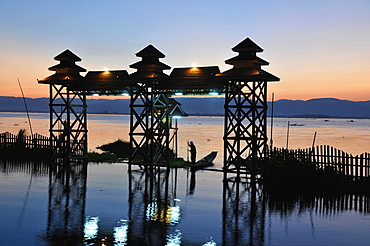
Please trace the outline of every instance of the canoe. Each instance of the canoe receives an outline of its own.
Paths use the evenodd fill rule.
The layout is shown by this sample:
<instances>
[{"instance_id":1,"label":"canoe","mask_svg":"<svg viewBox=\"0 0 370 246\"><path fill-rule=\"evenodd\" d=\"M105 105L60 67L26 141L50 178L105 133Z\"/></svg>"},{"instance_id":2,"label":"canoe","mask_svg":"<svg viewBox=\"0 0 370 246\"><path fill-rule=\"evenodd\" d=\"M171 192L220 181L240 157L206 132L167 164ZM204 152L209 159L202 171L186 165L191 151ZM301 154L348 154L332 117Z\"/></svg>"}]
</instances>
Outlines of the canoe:
<instances>
[{"instance_id":1,"label":"canoe","mask_svg":"<svg viewBox=\"0 0 370 246\"><path fill-rule=\"evenodd\" d=\"M201 159L191 166L191 167L198 168L204 167L211 166L213 165L213 161L216 157L218 152L216 151L212 151L211 153Z\"/></svg>"},{"instance_id":2,"label":"canoe","mask_svg":"<svg viewBox=\"0 0 370 246\"><path fill-rule=\"evenodd\" d=\"M290 122L289 126L304 126L305 124L291 123Z\"/></svg>"}]
</instances>

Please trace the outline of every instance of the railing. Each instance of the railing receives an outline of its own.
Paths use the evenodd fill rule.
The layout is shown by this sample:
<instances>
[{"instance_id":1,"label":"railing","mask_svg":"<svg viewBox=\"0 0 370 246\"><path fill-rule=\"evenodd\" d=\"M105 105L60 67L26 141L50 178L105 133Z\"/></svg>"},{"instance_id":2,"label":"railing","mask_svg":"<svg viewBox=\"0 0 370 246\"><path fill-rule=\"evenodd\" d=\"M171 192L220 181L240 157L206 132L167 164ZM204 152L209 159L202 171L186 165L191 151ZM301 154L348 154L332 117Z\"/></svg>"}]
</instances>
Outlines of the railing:
<instances>
[{"instance_id":1,"label":"railing","mask_svg":"<svg viewBox=\"0 0 370 246\"><path fill-rule=\"evenodd\" d=\"M24 136L20 137L17 135L12 134L8 132L6 132L0 134L0 149L3 148L7 148L15 146L15 147L18 146L23 148L34 149L50 149L50 142L49 137L43 136L37 133L30 136Z\"/></svg>"},{"instance_id":2,"label":"railing","mask_svg":"<svg viewBox=\"0 0 370 246\"><path fill-rule=\"evenodd\" d=\"M34 134L29 136L23 135L15 135L6 131L5 133L0 133L0 155L6 155L10 149L10 155L13 157L17 155L17 151L27 151L24 153L33 154L33 157L37 156L41 152L45 150L48 155L55 157L60 157L65 158L67 155L71 158L78 159L85 158L86 154L83 148L84 144L83 140L75 144L72 139L69 146L74 149L72 149L73 153L68 153L67 149L68 143L64 139L62 135L57 139L51 140L50 141L49 137L43 136L39 134Z\"/></svg>"},{"instance_id":3,"label":"railing","mask_svg":"<svg viewBox=\"0 0 370 246\"><path fill-rule=\"evenodd\" d=\"M322 145L311 148L303 149L289 150L281 148L274 148L274 151L279 151L286 152L290 154L293 154L296 159L308 161L313 164L318 168L323 169L329 169L339 174L355 178L359 178L368 177L370 173L370 153L363 153L363 154L354 156L343 151L337 149L333 147L326 145Z\"/></svg>"}]
</instances>

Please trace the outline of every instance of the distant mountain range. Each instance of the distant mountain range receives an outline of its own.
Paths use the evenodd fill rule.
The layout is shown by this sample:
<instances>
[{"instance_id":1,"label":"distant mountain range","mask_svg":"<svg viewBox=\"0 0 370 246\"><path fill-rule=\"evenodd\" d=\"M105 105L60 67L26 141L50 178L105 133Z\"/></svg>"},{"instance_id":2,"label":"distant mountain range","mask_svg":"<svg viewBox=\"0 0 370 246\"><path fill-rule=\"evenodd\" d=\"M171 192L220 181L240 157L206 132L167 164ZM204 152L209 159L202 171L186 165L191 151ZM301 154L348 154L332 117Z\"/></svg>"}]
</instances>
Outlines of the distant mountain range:
<instances>
[{"instance_id":1,"label":"distant mountain range","mask_svg":"<svg viewBox=\"0 0 370 246\"><path fill-rule=\"evenodd\" d=\"M370 101L354 101L342 100L331 98L321 98L319 99L313 99L305 101L299 100L279 100L273 103L274 117L294 117L317 118L370 118ZM175 98L182 106L183 110L190 115L203 115L222 116L224 113L224 98ZM88 99L88 113L93 114L129 114L129 99L117 99L113 100L103 99ZM19 97L8 97L0 96L0 112L25 112L25 108L23 98ZM35 98L37 99L26 98L26 100L29 112L49 112L49 98ZM269 109L268 114L270 117L272 106L270 101L268 104Z\"/></svg>"}]
</instances>

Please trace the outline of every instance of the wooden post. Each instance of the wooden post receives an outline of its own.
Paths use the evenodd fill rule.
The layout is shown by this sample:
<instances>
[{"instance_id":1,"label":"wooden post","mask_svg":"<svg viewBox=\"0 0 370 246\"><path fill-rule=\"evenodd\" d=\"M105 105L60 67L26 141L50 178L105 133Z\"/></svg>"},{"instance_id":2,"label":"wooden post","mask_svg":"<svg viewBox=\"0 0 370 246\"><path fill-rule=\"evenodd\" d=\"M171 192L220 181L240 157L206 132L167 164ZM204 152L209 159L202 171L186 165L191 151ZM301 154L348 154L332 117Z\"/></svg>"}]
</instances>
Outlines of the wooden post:
<instances>
[{"instance_id":1,"label":"wooden post","mask_svg":"<svg viewBox=\"0 0 370 246\"><path fill-rule=\"evenodd\" d=\"M315 143L317 132L315 131L313 140L312 144L312 148L314 148L315 144Z\"/></svg>"},{"instance_id":2,"label":"wooden post","mask_svg":"<svg viewBox=\"0 0 370 246\"><path fill-rule=\"evenodd\" d=\"M270 132L270 151L272 150L273 146L273 127L274 111L274 93L272 93L272 97L271 110L271 124L270 129L271 127Z\"/></svg>"},{"instance_id":3,"label":"wooden post","mask_svg":"<svg viewBox=\"0 0 370 246\"><path fill-rule=\"evenodd\" d=\"M290 123L288 120L287 130L287 134L286 145L286 149L288 149L288 148L289 144L288 146L289 142L289 129Z\"/></svg>"},{"instance_id":4,"label":"wooden post","mask_svg":"<svg viewBox=\"0 0 370 246\"><path fill-rule=\"evenodd\" d=\"M359 174L361 179L365 178L364 177L364 164L363 166L364 162L364 154L362 154L358 157L360 158L360 171L359 169L360 173Z\"/></svg>"}]
</instances>

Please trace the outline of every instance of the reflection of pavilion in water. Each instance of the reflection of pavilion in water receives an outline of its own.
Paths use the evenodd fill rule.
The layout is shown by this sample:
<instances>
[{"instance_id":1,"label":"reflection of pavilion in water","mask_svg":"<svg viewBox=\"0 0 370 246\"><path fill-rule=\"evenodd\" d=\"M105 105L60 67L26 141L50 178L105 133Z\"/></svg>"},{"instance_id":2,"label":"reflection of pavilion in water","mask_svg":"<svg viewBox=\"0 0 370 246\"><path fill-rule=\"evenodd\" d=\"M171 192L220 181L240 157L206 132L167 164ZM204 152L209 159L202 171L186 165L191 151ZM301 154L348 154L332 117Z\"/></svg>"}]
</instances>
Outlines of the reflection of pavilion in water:
<instances>
[{"instance_id":1,"label":"reflection of pavilion in water","mask_svg":"<svg viewBox=\"0 0 370 246\"><path fill-rule=\"evenodd\" d=\"M99 217L86 217L84 230L85 236L85 243L88 245L95 245L94 242L103 242L103 245L133 245L180 245L181 236L181 232L173 227L180 221L180 208L177 204L176 194L177 186L177 170L163 167L157 167L131 170L131 166L128 172L129 184L129 204L128 219L121 219L116 227L112 228L113 235L106 235L99 233L105 228L100 228L99 221Z\"/></svg>"},{"instance_id":2,"label":"reflection of pavilion in water","mask_svg":"<svg viewBox=\"0 0 370 246\"><path fill-rule=\"evenodd\" d=\"M271 194L264 192L262 187L247 176L243 176L235 175L224 180L223 209L223 228L222 235L223 245L265 245L271 237L271 222L265 220L273 214L280 214L281 218L287 219L286 226L288 226L289 217L296 213L300 214L306 213L310 214L311 231L314 232L315 228L313 216L316 216L329 218L334 217L346 211L354 211L366 214L370 214L370 197L367 195L358 195L341 192L317 195L311 194L290 195L276 194Z\"/></svg>"},{"instance_id":3,"label":"reflection of pavilion in water","mask_svg":"<svg viewBox=\"0 0 370 246\"><path fill-rule=\"evenodd\" d=\"M62 166L50 170L49 188L48 223L45 239L51 243L56 242L66 245L73 245L83 241L85 245L164 245L179 242L181 233L173 227L180 220L180 207L176 205L176 193L177 171L159 167L134 170L129 170L129 218L117 221L118 225L113 228L103 228L104 226L99 223L100 218L91 216L85 215L86 181L87 171L87 164L83 163L75 164L71 163L67 168Z\"/></svg>"},{"instance_id":4,"label":"reflection of pavilion in water","mask_svg":"<svg viewBox=\"0 0 370 246\"><path fill-rule=\"evenodd\" d=\"M81 241L86 245L165 245L170 243L174 245L180 245L182 239L181 226L181 203L177 204L177 195L179 179L178 174L179 170L156 167L152 169L148 168L144 170L136 169L129 170L128 174L129 184L129 206L128 217L119 221L116 226L108 229L99 223L99 217L93 217L85 215L87 165L83 163L73 163L67 168L63 166L54 167L46 163L0 161L0 171L7 174L16 173L25 173L31 176L44 176L49 175L49 194L47 227L44 239L52 245L74 245ZM370 214L370 196L340 193L342 194L330 194L330 196L292 196L288 198L264 193L258 185L253 186L251 182L245 177L230 176L224 183L224 189L222 219L222 245L262 245L267 242L270 226L266 220L272 214L279 213L282 218L288 218L295 211L301 213L307 212L311 214L330 218L346 211L355 211L365 214ZM190 178L190 192L195 189L196 172L193 172ZM314 231L314 220L311 225Z\"/></svg>"},{"instance_id":5,"label":"reflection of pavilion in water","mask_svg":"<svg viewBox=\"0 0 370 246\"><path fill-rule=\"evenodd\" d=\"M46 176L49 170L49 188L48 217L46 231L44 239L54 245L78 245L82 242L86 245L164 245L169 244L180 245L182 238L181 229L181 214L180 207L177 203L178 177L178 170L157 167L153 168L129 170L128 174L129 182L129 205L128 218L119 220L116 226L108 229L99 223L99 217L85 216L87 164L83 163L72 163L68 168L64 166L53 167L45 163L0 161L0 171L6 174L17 173L25 173L31 176ZM297 196L290 199L263 193L257 183L253 185L246 177L228 177L224 184L223 209L222 214L223 222L222 237L223 245L262 245L268 242L270 227L266 219L271 214L280 214L282 218L288 218L294 212L302 213L307 212L311 214L330 218L346 211L355 211L365 214L370 214L370 196L347 194L343 193L318 196ZM190 190L195 189L195 173L191 175ZM314 231L314 220L312 226Z\"/></svg>"},{"instance_id":6,"label":"reflection of pavilion in water","mask_svg":"<svg viewBox=\"0 0 370 246\"><path fill-rule=\"evenodd\" d=\"M129 170L129 177L130 190L129 199L129 211L128 234L127 241L128 245L165 245L170 242L175 243L181 241L181 233L172 226L178 223L180 219L180 207L176 204L177 176L177 170L173 169L157 167L150 167L143 170Z\"/></svg>"},{"instance_id":7,"label":"reflection of pavilion in water","mask_svg":"<svg viewBox=\"0 0 370 246\"><path fill-rule=\"evenodd\" d=\"M66 245L73 245L77 242L83 240L84 236L85 207L86 193L87 167L87 162L82 162L80 163L70 163L67 165L56 165L50 168L49 173L49 191L48 214L48 218L46 234L46 240L52 242L62 242Z\"/></svg>"},{"instance_id":8,"label":"reflection of pavilion in water","mask_svg":"<svg viewBox=\"0 0 370 246\"><path fill-rule=\"evenodd\" d=\"M238 175L229 177L223 181L223 209L222 213L223 219L223 228L222 233L223 237L223 245L264 245L265 235L265 226L266 208L261 187L258 187L258 183L250 181L251 176L242 176Z\"/></svg>"}]
</instances>

